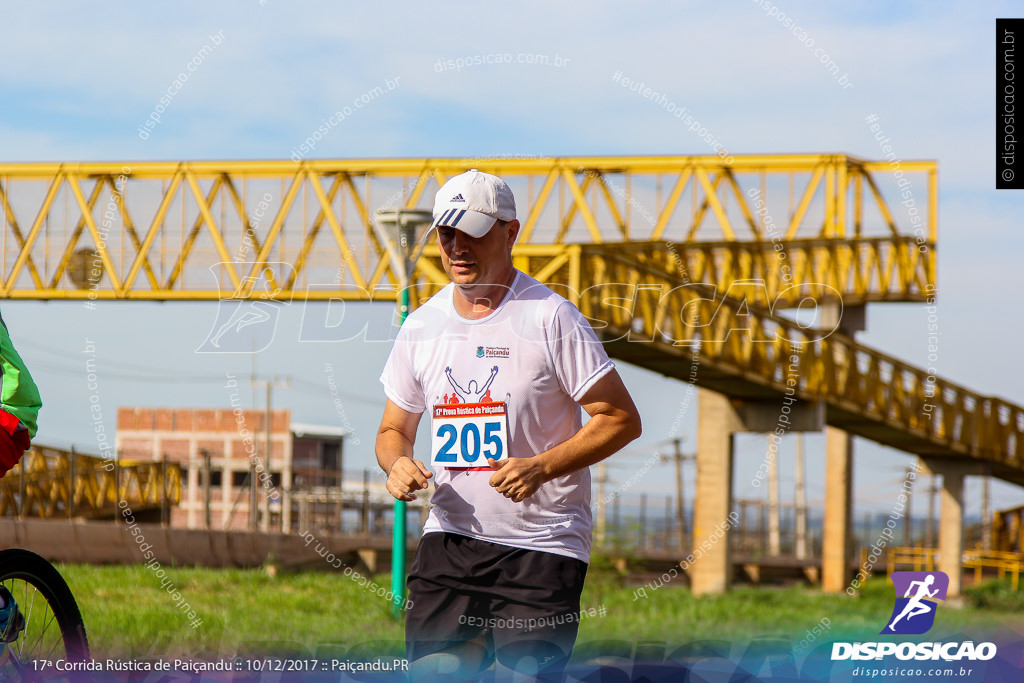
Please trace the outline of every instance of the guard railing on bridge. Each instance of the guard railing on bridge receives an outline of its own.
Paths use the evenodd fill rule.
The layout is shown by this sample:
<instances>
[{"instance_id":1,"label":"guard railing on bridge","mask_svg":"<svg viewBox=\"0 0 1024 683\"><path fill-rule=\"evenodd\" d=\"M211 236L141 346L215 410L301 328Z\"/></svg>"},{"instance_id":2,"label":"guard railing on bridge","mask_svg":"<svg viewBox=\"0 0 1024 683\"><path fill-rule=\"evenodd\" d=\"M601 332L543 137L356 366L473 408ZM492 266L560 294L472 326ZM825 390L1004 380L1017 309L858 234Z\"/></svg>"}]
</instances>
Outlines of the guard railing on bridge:
<instances>
[{"instance_id":1,"label":"guard railing on bridge","mask_svg":"<svg viewBox=\"0 0 1024 683\"><path fill-rule=\"evenodd\" d=\"M1024 571L1024 553L1017 553L977 549L963 551L962 565L965 570L972 570L975 583L981 582L986 570L991 570L1001 579L1009 579L1014 590L1018 590L1020 574ZM890 550L888 554L887 569L889 573L899 570L926 571L934 571L938 564L938 548L898 547Z\"/></svg>"},{"instance_id":2,"label":"guard railing on bridge","mask_svg":"<svg viewBox=\"0 0 1024 683\"><path fill-rule=\"evenodd\" d=\"M162 461L134 461L107 459L80 454L73 451L34 445L0 482L0 516L31 517L50 519L83 517L88 518L112 517L127 509L134 515L159 511L163 520L167 521L170 506L180 502L181 474L179 466Z\"/></svg>"}]
</instances>

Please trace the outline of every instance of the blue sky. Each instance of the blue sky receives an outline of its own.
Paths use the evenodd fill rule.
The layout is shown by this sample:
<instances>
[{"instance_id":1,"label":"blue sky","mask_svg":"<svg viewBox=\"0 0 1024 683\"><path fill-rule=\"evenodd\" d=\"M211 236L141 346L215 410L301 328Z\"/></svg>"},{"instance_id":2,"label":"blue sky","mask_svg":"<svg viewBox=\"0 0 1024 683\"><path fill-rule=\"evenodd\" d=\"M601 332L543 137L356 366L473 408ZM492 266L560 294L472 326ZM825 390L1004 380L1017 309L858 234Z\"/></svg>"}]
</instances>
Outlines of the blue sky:
<instances>
[{"instance_id":1,"label":"blue sky","mask_svg":"<svg viewBox=\"0 0 1024 683\"><path fill-rule=\"evenodd\" d=\"M316 147L314 158L524 155L708 154L707 145L662 108L611 81L617 70L689 108L734 154L843 152L867 158L882 157L864 117L874 113L901 159L937 159L940 171L939 296L941 374L976 391L1022 402L1013 284L1023 245L1020 192L993 190L995 16L1013 16L1016 5L955 3L843 4L798 2L658 3L367 3L253 2L177 3L173 10L123 1L93 7L46 1L5 7L0 32L0 159L7 161L156 160L286 158L326 117L391 78L401 85L348 117ZM2 312L44 392L41 441L92 446L83 350L86 337L95 343L107 429L119 405L226 406L225 373L269 373L292 376L292 388L278 391L274 400L304 422L338 423L340 418L327 390L325 362L344 369L345 415L361 444L350 447L348 467L371 466L373 438L383 400L376 378L387 354L387 344L344 343L300 346L295 330L302 320L298 305L283 309L274 344L256 357L195 355L215 316L216 304L99 304L91 311L72 303L6 302ZM922 306L891 304L871 307L863 342L920 365L926 353ZM858 500L877 511L891 509L908 456L858 439L855 482ZM677 415L683 385L629 367L621 370L645 414L645 444L663 441ZM136 132L188 61L221 30L224 39L173 97L159 125L145 141ZM438 62L494 53L535 54L569 61L560 67L513 63L438 70ZM742 497L762 495L748 484L763 453L763 436L741 436L734 493ZM842 88L805 43L769 13L771 6L795 19L815 48L823 49L854 86ZM823 438L807 437L811 501L823 498ZM649 455L643 449L617 458L613 476L624 481ZM1019 488L996 485L996 504L1006 507L1024 502ZM633 489L667 493L667 478L654 470ZM681 423L691 445L696 437L695 401ZM979 482L968 482L968 511L980 511ZM791 443L783 445L782 482L791 481ZM393 312L382 304L368 314L386 319Z\"/></svg>"}]
</instances>

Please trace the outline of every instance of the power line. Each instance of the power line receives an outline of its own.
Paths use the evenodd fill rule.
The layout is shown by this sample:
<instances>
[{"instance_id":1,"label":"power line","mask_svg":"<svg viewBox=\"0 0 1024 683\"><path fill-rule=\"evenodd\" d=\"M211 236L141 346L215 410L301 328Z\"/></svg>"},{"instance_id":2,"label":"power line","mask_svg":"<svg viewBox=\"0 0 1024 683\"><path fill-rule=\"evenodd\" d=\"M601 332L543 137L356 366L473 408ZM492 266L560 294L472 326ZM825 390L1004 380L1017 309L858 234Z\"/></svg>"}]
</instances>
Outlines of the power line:
<instances>
[{"instance_id":1,"label":"power line","mask_svg":"<svg viewBox=\"0 0 1024 683\"><path fill-rule=\"evenodd\" d=\"M220 375L199 375L185 376L168 374L164 375L154 374L146 375L138 373L134 374L123 373L97 365L92 371L104 378L110 378L132 382L159 382L179 384L209 384L215 382L222 382L225 378ZM42 370L67 376L77 376L84 377L88 371L84 366L79 368L66 367L42 362L32 362L30 369L36 374L43 374L36 370Z\"/></svg>"},{"instance_id":2,"label":"power line","mask_svg":"<svg viewBox=\"0 0 1024 683\"><path fill-rule=\"evenodd\" d=\"M372 397L345 391L338 389L332 393L329 387L320 385L307 381L296 378L292 379L293 386L289 387L288 390L299 391L310 395L321 396L325 395L330 396L336 395L343 396L363 402L375 404L383 406L386 402L383 398L377 397Z\"/></svg>"}]
</instances>

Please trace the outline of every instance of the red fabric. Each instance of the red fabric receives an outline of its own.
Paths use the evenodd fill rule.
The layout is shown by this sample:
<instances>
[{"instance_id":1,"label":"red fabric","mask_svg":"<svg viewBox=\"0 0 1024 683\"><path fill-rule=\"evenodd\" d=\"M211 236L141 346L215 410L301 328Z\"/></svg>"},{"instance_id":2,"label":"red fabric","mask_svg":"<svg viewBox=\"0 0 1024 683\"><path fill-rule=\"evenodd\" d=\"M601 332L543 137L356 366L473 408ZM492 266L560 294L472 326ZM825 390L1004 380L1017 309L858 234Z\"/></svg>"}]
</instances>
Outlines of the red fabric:
<instances>
[{"instance_id":1,"label":"red fabric","mask_svg":"<svg viewBox=\"0 0 1024 683\"><path fill-rule=\"evenodd\" d=\"M8 471L16 465L30 445L28 430L23 427L18 429L20 422L17 417L0 409L0 477L4 476Z\"/></svg>"},{"instance_id":2,"label":"red fabric","mask_svg":"<svg viewBox=\"0 0 1024 683\"><path fill-rule=\"evenodd\" d=\"M13 435L20 421L17 417L1 409L0 410L0 426L9 435Z\"/></svg>"}]
</instances>

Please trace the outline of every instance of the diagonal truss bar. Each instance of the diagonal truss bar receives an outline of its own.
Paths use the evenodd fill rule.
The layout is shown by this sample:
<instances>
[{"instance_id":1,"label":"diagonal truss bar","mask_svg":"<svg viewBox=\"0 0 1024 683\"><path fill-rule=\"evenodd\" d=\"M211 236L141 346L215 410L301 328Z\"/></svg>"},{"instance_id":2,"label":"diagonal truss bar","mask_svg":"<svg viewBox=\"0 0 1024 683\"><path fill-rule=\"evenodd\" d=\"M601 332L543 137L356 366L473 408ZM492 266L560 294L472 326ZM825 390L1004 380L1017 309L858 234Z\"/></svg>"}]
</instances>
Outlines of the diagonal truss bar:
<instances>
[{"instance_id":1,"label":"diagonal truss bar","mask_svg":"<svg viewBox=\"0 0 1024 683\"><path fill-rule=\"evenodd\" d=\"M227 271L233 290L237 294L241 294L239 279L231 254L227 248L217 222L211 212L209 203L204 196L194 174L186 172L186 180L198 206L200 214L207 228L221 259L221 266ZM218 187L223 184L223 178L218 178L215 183ZM217 193L210 193L215 197Z\"/></svg>"},{"instance_id":2,"label":"diagonal truss bar","mask_svg":"<svg viewBox=\"0 0 1024 683\"><path fill-rule=\"evenodd\" d=\"M758 223L755 219L749 207L748 200L742 191L733 173L727 169L722 172L729 185L732 189L740 209L746 222L754 236L755 240L762 240L762 235Z\"/></svg>"},{"instance_id":3,"label":"diagonal truss bar","mask_svg":"<svg viewBox=\"0 0 1024 683\"><path fill-rule=\"evenodd\" d=\"M712 183L709 179L707 171L702 168L698 168L695 173L697 179L705 193L705 207L710 206L719 223L726 239L731 240L735 239L735 234L725 210L720 201L717 194L718 186L725 175L725 171L720 172ZM696 220L691 233L691 238L701 223Z\"/></svg>"},{"instance_id":4,"label":"diagonal truss bar","mask_svg":"<svg viewBox=\"0 0 1024 683\"><path fill-rule=\"evenodd\" d=\"M276 288L271 270L265 265L270 255L270 251L281 232L287 216L302 184L302 180L309 172L308 167L298 170L291 178L291 182L282 199L281 206L273 221L261 248L254 259L254 263L241 288L237 290L237 298L245 298L251 295L253 289L261 274L266 274L271 285Z\"/></svg>"},{"instance_id":5,"label":"diagonal truss bar","mask_svg":"<svg viewBox=\"0 0 1024 683\"><path fill-rule=\"evenodd\" d=\"M92 207L87 203L79 185L77 176L69 172L66 176L69 187L82 213L83 218L96 245L98 254L115 292L119 295L124 292L116 269L108 254L105 237L101 236L92 216ZM100 196L95 191L94 198Z\"/></svg>"},{"instance_id":6,"label":"diagonal truss bar","mask_svg":"<svg viewBox=\"0 0 1024 683\"><path fill-rule=\"evenodd\" d=\"M617 228L624 241L629 241L628 233L629 227L619 210L610 190L607 185L604 174L597 176L597 181L602 193L606 200L608 209ZM627 195L626 199L627 207L629 198Z\"/></svg>"},{"instance_id":7,"label":"diagonal truss bar","mask_svg":"<svg viewBox=\"0 0 1024 683\"><path fill-rule=\"evenodd\" d=\"M53 274L50 285L51 288L56 288L61 276L66 270L74 250L82 233L86 226L85 212L78 221L71 235L61 258ZM96 182L88 200L87 205L88 213L91 214L96 202L102 193L102 190L107 181L108 176L102 176Z\"/></svg>"},{"instance_id":8,"label":"diagonal truss bar","mask_svg":"<svg viewBox=\"0 0 1024 683\"><path fill-rule=\"evenodd\" d=\"M818 188L825 173L824 165L816 167L803 195L792 216L786 234L786 240L795 238Z\"/></svg>"},{"instance_id":9,"label":"diagonal truss bar","mask_svg":"<svg viewBox=\"0 0 1024 683\"><path fill-rule=\"evenodd\" d=\"M113 198L118 207L121 214L125 230L137 254L142 254L143 250L142 248L143 244L140 240L133 220L125 202L123 189L119 192L113 182L108 175L108 183L111 185ZM159 287L157 276L153 271L148 259L144 254L141 263L144 269L151 288L156 289ZM131 281L126 280L126 288Z\"/></svg>"},{"instance_id":10,"label":"diagonal truss bar","mask_svg":"<svg viewBox=\"0 0 1024 683\"><path fill-rule=\"evenodd\" d=\"M315 174L309 174L309 181L320 204L320 212L314 222L307 241L296 262L295 274L299 271L304 264L306 255L325 217L328 222L340 251L341 257L352 273L357 286L365 288L366 282L355 259L353 252L342 228L334 214L330 205L344 182L341 175L336 176L329 193L325 194L319 179Z\"/></svg>"},{"instance_id":11,"label":"diagonal truss bar","mask_svg":"<svg viewBox=\"0 0 1024 683\"><path fill-rule=\"evenodd\" d=\"M523 224L520 234L520 238L521 242L526 243L530 242L534 230L559 176L559 170L553 167L546 175L544 183L536 200L533 204L526 220Z\"/></svg>"},{"instance_id":12,"label":"diagonal truss bar","mask_svg":"<svg viewBox=\"0 0 1024 683\"><path fill-rule=\"evenodd\" d=\"M574 193L574 201L570 204L566 213L560 222L559 230L555 239L555 243L563 243L572 223L576 216L580 211L580 205ZM579 187L579 195L585 198L588 190L598 173L591 171L585 173L584 181Z\"/></svg>"},{"instance_id":13,"label":"diagonal truss bar","mask_svg":"<svg viewBox=\"0 0 1024 683\"><path fill-rule=\"evenodd\" d=\"M574 214L574 210L578 209L594 243L601 243L603 240L595 219L587 203L584 191L577 182L574 174L569 168L562 168L562 177L575 202L560 231L558 241L562 240L569 226L569 221ZM594 176L588 173L585 183L589 183Z\"/></svg>"},{"instance_id":14,"label":"diagonal truss bar","mask_svg":"<svg viewBox=\"0 0 1024 683\"><path fill-rule=\"evenodd\" d=\"M26 237L22 237L16 222L11 224L21 249L0 295L9 295L10 289L17 280L20 270L28 263L31 276L37 288L42 288L42 279L31 259L31 249L49 213L50 208L64 179L64 172L58 171L50 184L42 205ZM13 211L10 215L13 217Z\"/></svg>"},{"instance_id":15,"label":"diagonal truss bar","mask_svg":"<svg viewBox=\"0 0 1024 683\"><path fill-rule=\"evenodd\" d=\"M660 239L664 232L678 204L680 199L692 176L693 172L693 168L688 166L680 172L676 182L669 196L666 201L653 232L652 239Z\"/></svg>"},{"instance_id":16,"label":"diagonal truss bar","mask_svg":"<svg viewBox=\"0 0 1024 683\"><path fill-rule=\"evenodd\" d=\"M141 267L145 264L147 271L150 271L147 255L154 244L165 219L174 197L177 193L183 177L183 169L177 168L173 174L169 185L165 190L146 235L139 247L135 258L124 280L126 288L132 288ZM154 291L159 290L159 285L155 282L151 282Z\"/></svg>"},{"instance_id":17,"label":"diagonal truss bar","mask_svg":"<svg viewBox=\"0 0 1024 683\"><path fill-rule=\"evenodd\" d=\"M201 231L203 225L206 220L206 216L200 212L182 245L179 256L175 265L168 277L164 286L164 290L173 290L184 268L185 262L190 254L193 246ZM205 200L204 205L214 200L218 193L222 182L222 178L216 178ZM182 179L194 193L195 189L195 180L188 168L182 168L181 173ZM185 202L185 188L182 186L182 202ZM237 274L233 285L237 288Z\"/></svg>"},{"instance_id":18,"label":"diagonal truss bar","mask_svg":"<svg viewBox=\"0 0 1024 683\"><path fill-rule=\"evenodd\" d=\"M253 229L244 203L234 183L230 177L224 178L224 184L240 218L243 232L243 239L248 239L249 243L253 248L255 252L259 252L260 248L260 242L258 237Z\"/></svg>"}]
</instances>

